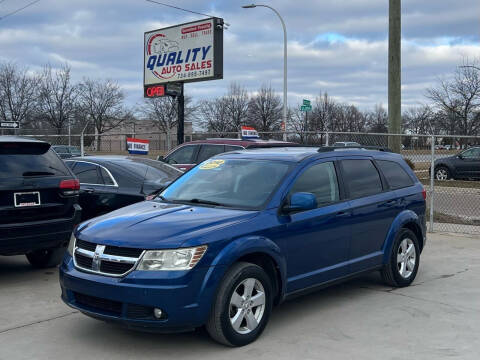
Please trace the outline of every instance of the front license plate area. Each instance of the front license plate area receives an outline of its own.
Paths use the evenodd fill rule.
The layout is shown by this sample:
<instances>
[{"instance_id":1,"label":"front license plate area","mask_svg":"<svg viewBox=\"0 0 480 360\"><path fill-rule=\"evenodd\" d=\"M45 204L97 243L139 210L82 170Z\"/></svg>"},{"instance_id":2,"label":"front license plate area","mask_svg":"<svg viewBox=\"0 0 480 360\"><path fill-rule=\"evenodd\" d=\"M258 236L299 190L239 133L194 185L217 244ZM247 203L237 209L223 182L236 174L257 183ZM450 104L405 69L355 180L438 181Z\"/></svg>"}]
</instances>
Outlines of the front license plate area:
<instances>
[{"instance_id":1,"label":"front license plate area","mask_svg":"<svg viewBox=\"0 0 480 360\"><path fill-rule=\"evenodd\" d=\"M38 206L41 204L40 201L40 193L38 192L23 192L19 193L14 193L14 203L15 207L27 207Z\"/></svg>"}]
</instances>

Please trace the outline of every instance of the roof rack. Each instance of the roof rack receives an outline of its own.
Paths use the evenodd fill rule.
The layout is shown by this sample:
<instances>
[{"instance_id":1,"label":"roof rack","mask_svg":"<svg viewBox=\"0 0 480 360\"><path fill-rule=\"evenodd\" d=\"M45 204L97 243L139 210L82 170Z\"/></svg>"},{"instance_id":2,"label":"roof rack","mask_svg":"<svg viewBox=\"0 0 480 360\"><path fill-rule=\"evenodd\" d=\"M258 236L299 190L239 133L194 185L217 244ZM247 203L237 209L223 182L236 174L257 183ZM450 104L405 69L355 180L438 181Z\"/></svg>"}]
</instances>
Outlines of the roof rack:
<instances>
[{"instance_id":1,"label":"roof rack","mask_svg":"<svg viewBox=\"0 0 480 360\"><path fill-rule=\"evenodd\" d=\"M392 150L388 148L379 146L323 146L318 149L318 152L326 152L338 150L353 149L367 150L371 150L387 152L392 152Z\"/></svg>"}]
</instances>

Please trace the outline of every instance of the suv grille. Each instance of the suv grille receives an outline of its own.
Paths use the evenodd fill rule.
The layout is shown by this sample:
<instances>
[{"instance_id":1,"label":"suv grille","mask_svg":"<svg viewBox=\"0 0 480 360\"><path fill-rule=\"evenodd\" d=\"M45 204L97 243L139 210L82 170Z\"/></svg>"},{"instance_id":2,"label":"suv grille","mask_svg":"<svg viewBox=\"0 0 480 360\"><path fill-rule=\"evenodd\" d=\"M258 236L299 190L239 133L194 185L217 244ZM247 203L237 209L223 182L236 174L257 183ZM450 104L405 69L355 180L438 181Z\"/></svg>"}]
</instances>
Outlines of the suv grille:
<instances>
[{"instance_id":1,"label":"suv grille","mask_svg":"<svg viewBox=\"0 0 480 360\"><path fill-rule=\"evenodd\" d=\"M125 248L121 247L100 245L93 243L77 239L75 243L74 252L74 263L76 268L90 272L104 275L117 277L125 275L132 270L133 270L142 254L144 250L133 248Z\"/></svg>"}]
</instances>

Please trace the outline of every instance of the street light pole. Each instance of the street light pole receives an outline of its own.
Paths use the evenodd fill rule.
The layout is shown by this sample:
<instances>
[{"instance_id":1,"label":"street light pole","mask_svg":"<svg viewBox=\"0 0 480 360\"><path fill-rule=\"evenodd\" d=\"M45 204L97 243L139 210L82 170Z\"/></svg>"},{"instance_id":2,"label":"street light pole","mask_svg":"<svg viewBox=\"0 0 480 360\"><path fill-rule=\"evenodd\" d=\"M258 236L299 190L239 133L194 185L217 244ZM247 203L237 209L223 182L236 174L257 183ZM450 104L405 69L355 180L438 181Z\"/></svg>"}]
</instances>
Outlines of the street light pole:
<instances>
[{"instance_id":1,"label":"street light pole","mask_svg":"<svg viewBox=\"0 0 480 360\"><path fill-rule=\"evenodd\" d=\"M247 9L249 8L262 7L268 8L274 12L278 17L282 25L284 36L284 68L283 91L283 121L284 127L283 140L286 141L287 139L287 132L286 134L287 128L287 35L286 26L284 21L280 14L277 10L270 6L262 4L252 4L248 5L241 6Z\"/></svg>"}]
</instances>

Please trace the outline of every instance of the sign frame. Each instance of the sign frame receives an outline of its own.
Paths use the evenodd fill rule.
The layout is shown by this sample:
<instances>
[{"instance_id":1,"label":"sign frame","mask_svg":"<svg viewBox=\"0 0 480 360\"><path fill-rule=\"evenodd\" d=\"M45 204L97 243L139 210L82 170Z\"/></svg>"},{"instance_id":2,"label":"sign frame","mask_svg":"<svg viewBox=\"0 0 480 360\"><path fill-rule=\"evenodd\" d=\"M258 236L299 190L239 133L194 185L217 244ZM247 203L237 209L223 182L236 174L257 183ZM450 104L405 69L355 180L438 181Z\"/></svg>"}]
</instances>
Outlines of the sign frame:
<instances>
[{"instance_id":1,"label":"sign frame","mask_svg":"<svg viewBox=\"0 0 480 360\"><path fill-rule=\"evenodd\" d=\"M219 79L223 79L223 36L224 22L222 18L214 17L210 17L210 18L179 24L159 29L148 31L144 33L144 40L143 53L144 57L143 64L143 75L144 97L148 97L146 95L147 88L160 85L165 85L169 83L186 83ZM211 76L192 79L180 79L173 77L164 81L158 81L154 83L146 84L146 61L147 59L146 42L148 34L164 31L170 29L178 28L201 22L211 22L213 27L212 31L213 35L213 72Z\"/></svg>"},{"instance_id":2,"label":"sign frame","mask_svg":"<svg viewBox=\"0 0 480 360\"><path fill-rule=\"evenodd\" d=\"M21 125L19 121L0 121L0 129L5 129L16 130L21 128Z\"/></svg>"}]
</instances>

